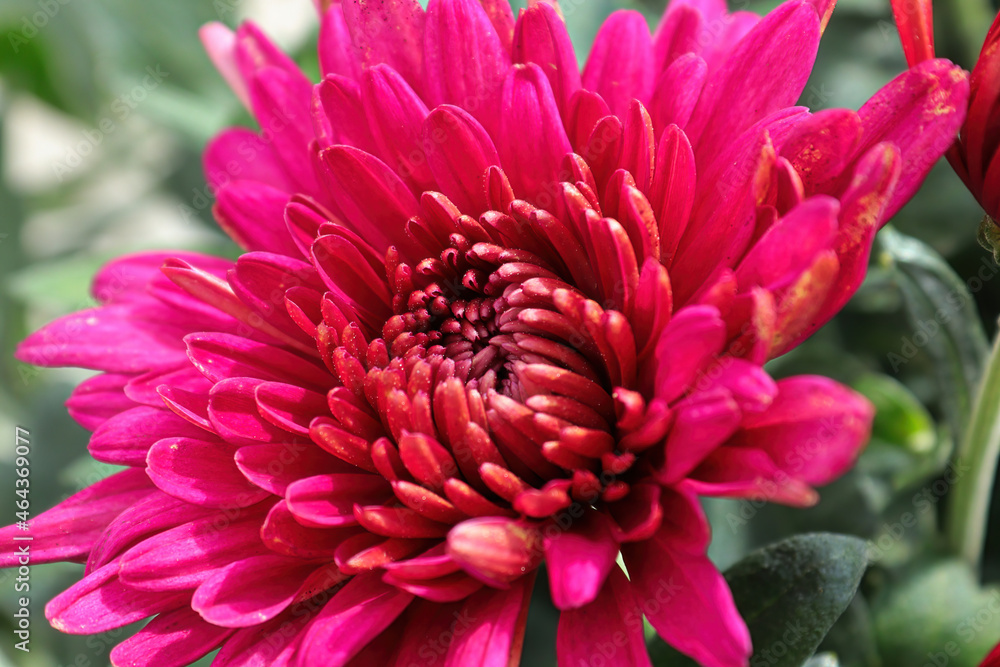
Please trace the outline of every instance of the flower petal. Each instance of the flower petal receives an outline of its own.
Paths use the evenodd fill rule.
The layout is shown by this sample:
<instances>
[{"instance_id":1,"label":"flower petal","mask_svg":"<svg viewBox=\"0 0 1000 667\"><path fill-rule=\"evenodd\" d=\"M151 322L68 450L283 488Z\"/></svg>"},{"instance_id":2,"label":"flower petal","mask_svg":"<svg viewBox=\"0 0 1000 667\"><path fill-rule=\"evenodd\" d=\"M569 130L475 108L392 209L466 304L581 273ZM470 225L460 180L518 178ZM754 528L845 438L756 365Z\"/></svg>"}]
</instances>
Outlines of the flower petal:
<instances>
[{"instance_id":1,"label":"flower petal","mask_svg":"<svg viewBox=\"0 0 1000 667\"><path fill-rule=\"evenodd\" d=\"M563 611L560 616L556 641L559 667L576 667L582 664L589 664L594 657L603 656L621 667L651 667L643 633L642 610L635 602L628 581L620 568L614 566L595 599L584 607Z\"/></svg>"},{"instance_id":2,"label":"flower petal","mask_svg":"<svg viewBox=\"0 0 1000 667\"><path fill-rule=\"evenodd\" d=\"M503 89L502 108L506 110L501 119L499 150L504 169L510 178L516 196L534 201L543 207L554 203L560 164L565 154L571 150L552 89L546 76L536 64L516 65L508 76Z\"/></svg>"},{"instance_id":3,"label":"flower petal","mask_svg":"<svg viewBox=\"0 0 1000 667\"><path fill-rule=\"evenodd\" d=\"M651 34L646 20L639 12L621 10L611 14L602 26L596 37L582 76L583 87L602 96L614 114L624 119L633 98L647 104L652 93L654 70L654 56Z\"/></svg>"},{"instance_id":4,"label":"flower petal","mask_svg":"<svg viewBox=\"0 0 1000 667\"><path fill-rule=\"evenodd\" d=\"M544 542L545 556L553 602L559 610L572 610L591 605L605 586L606 578L613 568L619 549L606 516L594 511L585 511L584 516L574 520L569 529L559 531L552 536L546 535Z\"/></svg>"},{"instance_id":5,"label":"flower petal","mask_svg":"<svg viewBox=\"0 0 1000 667\"><path fill-rule=\"evenodd\" d=\"M444 667L464 667L468 665L477 665L481 667L508 667L519 663L526 624L528 607L535 578L529 574L516 581L509 590L500 591L486 587L470 597L462 608L462 618L471 619L471 626L460 636L455 637L445 658Z\"/></svg>"},{"instance_id":6,"label":"flower petal","mask_svg":"<svg viewBox=\"0 0 1000 667\"><path fill-rule=\"evenodd\" d=\"M205 622L190 608L185 607L159 615L134 635L115 647L110 653L111 663L117 667L143 667L154 664L160 667L183 667L197 661L220 645L232 634L232 630Z\"/></svg>"},{"instance_id":7,"label":"flower petal","mask_svg":"<svg viewBox=\"0 0 1000 667\"><path fill-rule=\"evenodd\" d=\"M367 572L355 576L328 602L307 629L296 657L299 664L318 665L344 665L395 620L406 608L414 596L382 582L380 572Z\"/></svg>"},{"instance_id":8,"label":"flower petal","mask_svg":"<svg viewBox=\"0 0 1000 667\"><path fill-rule=\"evenodd\" d=\"M35 564L60 561L80 561L88 554L112 521L129 507L149 496L154 491L142 470L131 469L117 473L71 496L55 507L40 514L30 520L30 541L19 541L18 526L10 526L0 529L0 567L14 567L25 554L18 551L20 547L30 547L30 563Z\"/></svg>"},{"instance_id":9,"label":"flower petal","mask_svg":"<svg viewBox=\"0 0 1000 667\"><path fill-rule=\"evenodd\" d=\"M665 641L706 667L741 667L747 664L751 651L749 633L735 606L731 593L724 579L705 554L709 539L709 527L695 495L689 491L664 489L662 501L664 518L662 527L651 540L623 545L623 554L630 577L630 586L646 617Z\"/></svg>"}]
</instances>

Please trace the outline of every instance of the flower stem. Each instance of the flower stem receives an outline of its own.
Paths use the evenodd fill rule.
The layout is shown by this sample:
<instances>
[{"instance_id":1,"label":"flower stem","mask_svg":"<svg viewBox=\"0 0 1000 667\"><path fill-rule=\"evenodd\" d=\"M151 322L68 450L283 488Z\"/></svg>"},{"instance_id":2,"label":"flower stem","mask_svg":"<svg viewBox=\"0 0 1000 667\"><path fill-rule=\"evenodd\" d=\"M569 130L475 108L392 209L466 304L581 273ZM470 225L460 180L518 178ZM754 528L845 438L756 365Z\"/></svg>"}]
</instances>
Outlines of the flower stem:
<instances>
[{"instance_id":1,"label":"flower stem","mask_svg":"<svg viewBox=\"0 0 1000 667\"><path fill-rule=\"evenodd\" d=\"M950 549L977 569L982 555L989 509L1000 452L1000 335L994 342L974 405L969 426L957 452L954 484L947 517L947 535Z\"/></svg>"}]
</instances>

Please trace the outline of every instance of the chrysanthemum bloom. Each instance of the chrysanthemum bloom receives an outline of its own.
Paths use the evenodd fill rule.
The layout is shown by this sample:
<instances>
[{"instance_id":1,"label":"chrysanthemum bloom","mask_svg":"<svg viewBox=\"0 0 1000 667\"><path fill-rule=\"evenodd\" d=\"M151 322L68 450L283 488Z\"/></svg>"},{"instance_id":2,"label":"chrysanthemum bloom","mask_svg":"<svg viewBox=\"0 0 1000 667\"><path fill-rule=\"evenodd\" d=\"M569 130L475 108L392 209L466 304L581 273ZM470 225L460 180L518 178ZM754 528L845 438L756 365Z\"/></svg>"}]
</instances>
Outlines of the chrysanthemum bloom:
<instances>
[{"instance_id":1,"label":"chrysanthemum bloom","mask_svg":"<svg viewBox=\"0 0 1000 667\"><path fill-rule=\"evenodd\" d=\"M990 218L990 225L995 228L1000 217L1000 112L1000 13L989 30L979 58L971 73L971 90L967 118L961 129L961 136L947 154L950 163ZM893 0L893 7L907 61L912 67L934 57L934 42L931 0ZM1000 238L1000 229L994 232Z\"/></svg>"},{"instance_id":2,"label":"chrysanthemum bloom","mask_svg":"<svg viewBox=\"0 0 1000 667\"><path fill-rule=\"evenodd\" d=\"M868 434L873 411L860 396L822 377L771 380L761 365L799 343L841 308L862 281L873 234L914 192L962 122L969 84L961 69L935 60L902 75L858 111L792 107L807 82L828 8L794 0L765 17L727 11L719 0L673 3L654 35L637 12L616 12L601 28L582 76L558 8L539 1L515 20L504 0L431 0L426 14L415 0L346 0L324 8L319 50L324 80L314 87L254 26L204 29L211 57L259 121L262 130L228 129L211 144L205 158L220 224L247 252L234 262L186 253L143 254L114 261L95 278L99 307L60 319L27 339L17 353L24 362L102 370L68 401L72 416L95 432L89 447L95 459L130 466L33 520L32 561L86 561L86 577L47 604L47 617L66 633L95 633L157 615L145 628L112 651L115 665L182 665L221 646L214 665L425 665L506 667L518 663L535 572L545 563L553 601L562 612L557 639L560 665L647 665L642 615L667 641L708 667L746 666L751 643L724 580L705 555L710 533L697 496L752 497L802 506L853 463Z\"/></svg>"}]
</instances>

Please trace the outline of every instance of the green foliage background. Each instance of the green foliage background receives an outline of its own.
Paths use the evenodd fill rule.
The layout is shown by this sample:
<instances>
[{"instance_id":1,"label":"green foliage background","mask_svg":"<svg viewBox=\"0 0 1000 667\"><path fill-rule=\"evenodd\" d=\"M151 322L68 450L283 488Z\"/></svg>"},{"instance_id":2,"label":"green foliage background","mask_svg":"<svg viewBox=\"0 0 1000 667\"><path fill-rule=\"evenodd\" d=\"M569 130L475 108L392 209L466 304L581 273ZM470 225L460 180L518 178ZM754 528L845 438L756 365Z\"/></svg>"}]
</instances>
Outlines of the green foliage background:
<instances>
[{"instance_id":1,"label":"green foliage background","mask_svg":"<svg viewBox=\"0 0 1000 667\"><path fill-rule=\"evenodd\" d=\"M0 7L0 381L0 524L13 521L13 449L15 424L32 431L32 509L35 514L110 472L112 467L92 462L86 452L87 434L64 413L63 401L85 374L70 370L37 370L13 361L12 350L26 333L55 317L90 304L87 285L94 270L111 257L146 247L187 248L232 255L236 250L214 227L205 201L199 154L207 139L226 125L250 122L201 51L196 29L214 19L234 25L257 4L250 0L3 0ZM923 270L934 280L971 291L972 301L957 316L955 329L920 346L904 305L915 290L934 301L934 291L901 268L898 243L890 237L875 254L870 279L846 311L799 350L774 364L775 375L807 372L831 375L867 393L881 409L874 441L855 472L823 491L821 505L807 511L725 502L708 504L716 527L712 555L723 569L752 549L798 532L826 530L869 539L875 557L856 600L822 647L837 652L843 666L918 667L952 640L963 650L948 664L972 666L1000 636L1000 618L989 618L966 642L963 624L987 606L993 593L960 564L943 559L936 530L948 495L935 492L949 479L948 460L963 417L953 410L957 395L974 380L948 361L941 344L977 359L982 353L979 325L992 337L1000 310L1000 281L994 260L974 240L982 212L945 164L894 222L895 228L928 244L917 251L934 262L940 253L957 275L940 279L941 267ZM842 0L824 39L815 73L802 102L815 109L843 106L855 108L905 67L887 0ZM15 652L9 626L15 598L11 573L0 573L0 667L106 666L110 648L127 635L125 630L89 638L63 636L46 626L42 604L80 575L79 566L51 565L32 569L32 653ZM938 4L938 52L970 67L994 11L982 2L959 0ZM654 22L662 0L576 0L563 3L581 58L605 15L623 6L645 11ZM554 665L555 613L539 585L525 650L526 667ZM76 168L64 168L75 150L109 119L114 127ZM990 532L984 573L987 583L1000 578L1000 529ZM130 109L121 96L134 97L150 66L169 75ZM292 48L307 70L315 71L311 27ZM270 0L275 5L302 8L309 0ZM752 1L749 8L763 13L776 3ZM912 526L894 527L907 512L916 518ZM37 35L26 29L47 11ZM37 137L47 138L44 156Z\"/></svg>"}]
</instances>

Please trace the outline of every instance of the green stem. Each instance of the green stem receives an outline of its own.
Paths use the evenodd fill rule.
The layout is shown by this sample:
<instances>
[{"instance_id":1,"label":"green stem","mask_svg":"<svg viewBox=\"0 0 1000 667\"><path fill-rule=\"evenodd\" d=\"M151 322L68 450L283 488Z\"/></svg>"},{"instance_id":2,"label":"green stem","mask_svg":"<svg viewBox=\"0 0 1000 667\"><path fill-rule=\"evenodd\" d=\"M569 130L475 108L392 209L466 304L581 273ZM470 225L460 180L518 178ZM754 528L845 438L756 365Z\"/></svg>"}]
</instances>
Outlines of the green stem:
<instances>
[{"instance_id":1,"label":"green stem","mask_svg":"<svg viewBox=\"0 0 1000 667\"><path fill-rule=\"evenodd\" d=\"M957 452L954 482L947 517L947 536L951 550L962 557L977 569L982 555L989 509L1000 452L1000 335L994 343L974 405L969 426Z\"/></svg>"}]
</instances>

